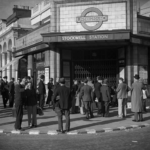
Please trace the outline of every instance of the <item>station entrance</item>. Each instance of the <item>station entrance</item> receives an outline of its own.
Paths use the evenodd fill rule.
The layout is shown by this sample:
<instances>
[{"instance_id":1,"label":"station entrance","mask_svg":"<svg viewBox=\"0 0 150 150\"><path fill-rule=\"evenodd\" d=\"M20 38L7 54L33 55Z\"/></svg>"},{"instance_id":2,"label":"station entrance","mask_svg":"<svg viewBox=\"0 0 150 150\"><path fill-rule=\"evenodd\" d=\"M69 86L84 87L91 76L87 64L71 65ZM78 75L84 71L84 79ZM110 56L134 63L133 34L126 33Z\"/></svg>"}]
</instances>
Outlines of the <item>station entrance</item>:
<instances>
[{"instance_id":1,"label":"station entrance","mask_svg":"<svg viewBox=\"0 0 150 150\"><path fill-rule=\"evenodd\" d=\"M93 80L95 80L97 76L101 76L103 78L107 78L109 82L109 84L113 85L116 84L117 72L118 72L117 55L117 50L115 49L99 49L95 50L83 50L72 52L73 54L73 59L72 63L73 69L73 78L76 79L81 80L87 78L85 77L89 77Z\"/></svg>"},{"instance_id":2,"label":"station entrance","mask_svg":"<svg viewBox=\"0 0 150 150\"><path fill-rule=\"evenodd\" d=\"M120 53L123 49L123 53L125 53L125 45L123 46L119 44L118 45L113 43L113 44L110 43L102 45L101 46L102 42L100 43L96 42L91 44L91 42L87 43L84 43L82 46L81 43L75 43L77 44L72 46L70 42L65 48L62 48L62 58L61 69L62 71L61 76L62 76L68 79L68 83L69 81L72 86L72 83L73 79L82 80L88 77L95 81L97 76L101 76L103 78L107 78L110 86L116 85L117 84L117 80L119 76L119 69L125 65L125 54L120 54L123 55L123 56L121 60L123 62L123 66L120 66L120 62L119 51Z\"/></svg>"}]
</instances>

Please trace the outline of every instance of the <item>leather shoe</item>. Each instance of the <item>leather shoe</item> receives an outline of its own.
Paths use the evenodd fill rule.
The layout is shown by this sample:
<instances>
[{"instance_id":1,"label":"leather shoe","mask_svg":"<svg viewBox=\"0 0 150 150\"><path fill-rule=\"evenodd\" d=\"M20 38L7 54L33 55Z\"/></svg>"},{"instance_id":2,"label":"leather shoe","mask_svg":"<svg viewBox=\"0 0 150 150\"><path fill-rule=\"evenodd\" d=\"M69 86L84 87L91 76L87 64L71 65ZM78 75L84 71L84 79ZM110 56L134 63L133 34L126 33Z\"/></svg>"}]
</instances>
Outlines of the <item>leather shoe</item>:
<instances>
[{"instance_id":1,"label":"leather shoe","mask_svg":"<svg viewBox=\"0 0 150 150\"><path fill-rule=\"evenodd\" d=\"M131 120L134 122L138 122L140 121L135 120Z\"/></svg>"},{"instance_id":2,"label":"leather shoe","mask_svg":"<svg viewBox=\"0 0 150 150\"><path fill-rule=\"evenodd\" d=\"M62 130L55 130L59 133L64 133L64 131Z\"/></svg>"}]
</instances>

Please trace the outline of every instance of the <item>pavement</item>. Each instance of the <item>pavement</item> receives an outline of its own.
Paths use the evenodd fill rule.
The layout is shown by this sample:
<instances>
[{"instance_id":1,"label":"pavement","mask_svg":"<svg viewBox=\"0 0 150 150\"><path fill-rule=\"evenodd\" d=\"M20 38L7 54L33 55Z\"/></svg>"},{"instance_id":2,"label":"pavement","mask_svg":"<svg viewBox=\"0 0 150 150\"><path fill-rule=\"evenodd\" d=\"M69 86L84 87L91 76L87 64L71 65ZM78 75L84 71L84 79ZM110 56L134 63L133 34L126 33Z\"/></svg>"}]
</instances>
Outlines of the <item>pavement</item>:
<instances>
[{"instance_id":1,"label":"pavement","mask_svg":"<svg viewBox=\"0 0 150 150\"><path fill-rule=\"evenodd\" d=\"M147 113L143 113L144 121L142 122L133 122L133 114L130 109L127 109L127 117L124 119L118 118L117 112L117 107L114 107L110 108L110 116L107 118L97 116L96 111L96 109L94 113L94 118L87 120L84 115L78 114L72 114L70 115L71 121L71 130L68 134L72 135L75 134L93 134L107 132L118 131L127 130L146 127L150 126L150 100L148 100L147 107ZM44 111L44 115L42 116L37 115L37 121L38 125L37 128L33 128L29 129L28 126L27 113L25 109L23 118L22 127L25 131L15 131L14 128L15 119L12 115L12 108L8 107L4 109L2 103L2 98L0 95L0 133L24 134L31 134L35 135L44 134L54 135L59 134L55 131L58 129L58 125L56 113L51 109L53 108L45 107ZM64 127L65 125L65 121L64 122ZM65 116L64 119L65 120Z\"/></svg>"}]
</instances>

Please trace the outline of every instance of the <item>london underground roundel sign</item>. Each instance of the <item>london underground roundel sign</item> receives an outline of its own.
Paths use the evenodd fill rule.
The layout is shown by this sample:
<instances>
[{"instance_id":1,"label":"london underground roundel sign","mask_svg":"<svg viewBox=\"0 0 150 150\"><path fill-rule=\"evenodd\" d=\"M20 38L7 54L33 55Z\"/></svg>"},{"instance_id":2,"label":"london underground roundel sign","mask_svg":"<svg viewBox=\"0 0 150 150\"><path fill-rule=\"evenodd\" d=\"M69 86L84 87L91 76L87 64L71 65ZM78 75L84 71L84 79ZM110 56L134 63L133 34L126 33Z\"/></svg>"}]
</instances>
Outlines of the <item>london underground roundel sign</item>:
<instances>
[{"instance_id":1,"label":"london underground roundel sign","mask_svg":"<svg viewBox=\"0 0 150 150\"><path fill-rule=\"evenodd\" d=\"M76 18L76 22L78 23L82 23L81 24L86 30L93 31L98 29L102 26L103 22L108 21L108 17L107 15L103 15L101 11L97 8L93 7L91 7L86 9L82 12L81 16ZM96 22L98 23L94 26L89 26L85 23L89 23L90 22ZM94 16L85 16L89 13L91 12L94 12L98 15Z\"/></svg>"}]
</instances>

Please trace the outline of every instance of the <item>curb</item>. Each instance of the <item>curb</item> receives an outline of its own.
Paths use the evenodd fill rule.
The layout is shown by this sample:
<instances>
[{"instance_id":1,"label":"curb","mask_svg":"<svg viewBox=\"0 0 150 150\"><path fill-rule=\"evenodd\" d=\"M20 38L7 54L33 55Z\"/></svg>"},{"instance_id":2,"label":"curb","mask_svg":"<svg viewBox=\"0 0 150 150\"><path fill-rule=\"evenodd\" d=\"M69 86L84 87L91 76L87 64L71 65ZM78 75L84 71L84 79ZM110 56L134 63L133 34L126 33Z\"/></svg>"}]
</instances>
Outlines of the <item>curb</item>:
<instances>
[{"instance_id":1,"label":"curb","mask_svg":"<svg viewBox=\"0 0 150 150\"><path fill-rule=\"evenodd\" d=\"M104 128L100 130L90 129L83 130L77 131L79 130L71 131L64 134L68 135L77 135L90 134L88 135L95 134L106 133L118 131L127 131L135 129L141 129L139 128L149 127L150 125L150 124L146 123L145 124L139 125L131 125L127 127L123 126L115 128L111 129L113 128ZM21 134L26 135L24 134L31 135L39 135L43 134L52 135L59 135L64 133L60 133L54 130L52 131L53 130L46 132L41 132L38 130L31 130L27 132L28 131L18 131L14 130L10 131L6 131L2 129L0 129L0 134L15 134L13 135L17 134L17 135Z\"/></svg>"}]
</instances>

